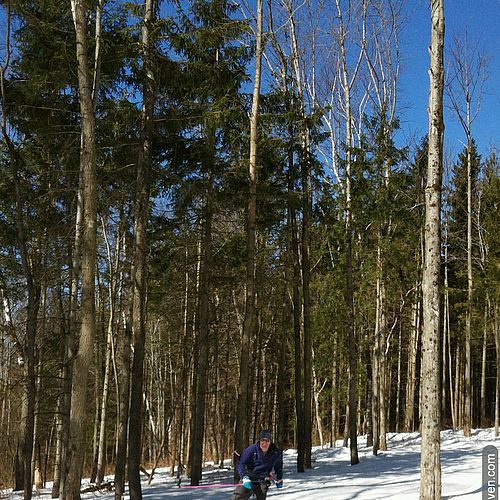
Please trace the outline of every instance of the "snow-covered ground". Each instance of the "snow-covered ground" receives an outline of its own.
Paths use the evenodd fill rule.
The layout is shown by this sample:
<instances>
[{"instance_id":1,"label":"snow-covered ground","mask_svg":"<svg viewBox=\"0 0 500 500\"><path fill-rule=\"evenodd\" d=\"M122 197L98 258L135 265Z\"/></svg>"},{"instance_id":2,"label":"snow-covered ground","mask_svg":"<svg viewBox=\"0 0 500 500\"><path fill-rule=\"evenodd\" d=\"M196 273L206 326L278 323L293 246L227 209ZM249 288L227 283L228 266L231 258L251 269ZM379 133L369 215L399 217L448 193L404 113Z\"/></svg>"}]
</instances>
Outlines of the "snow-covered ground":
<instances>
[{"instance_id":1,"label":"snow-covered ground","mask_svg":"<svg viewBox=\"0 0 500 500\"><path fill-rule=\"evenodd\" d=\"M388 434L388 451L372 456L370 448L366 448L364 439L360 438L358 445L360 464L351 467L349 449L339 447L331 449L315 448L313 452L313 469L299 475L295 469L295 451L287 450L284 455L285 462L284 489L270 488L268 498L278 500L335 500L348 499L365 500L388 499L418 499L419 484L420 438L418 434ZM493 429L475 430L470 438L465 438L461 431L443 431L441 437L442 499L478 500L482 498L482 451L488 445L500 446L500 438L495 438ZM179 488L174 480L170 478L165 470L158 471L150 486L144 479L143 496L145 500L185 499L189 500L207 498L215 500L230 499L233 488L225 485L232 483L232 470L227 469L206 470L203 476L203 488L188 488L188 478ZM109 500L115 498L112 492L85 493L81 498ZM0 498L22 499L22 495L0 491ZM35 494L33 498L50 499L50 489Z\"/></svg>"}]
</instances>

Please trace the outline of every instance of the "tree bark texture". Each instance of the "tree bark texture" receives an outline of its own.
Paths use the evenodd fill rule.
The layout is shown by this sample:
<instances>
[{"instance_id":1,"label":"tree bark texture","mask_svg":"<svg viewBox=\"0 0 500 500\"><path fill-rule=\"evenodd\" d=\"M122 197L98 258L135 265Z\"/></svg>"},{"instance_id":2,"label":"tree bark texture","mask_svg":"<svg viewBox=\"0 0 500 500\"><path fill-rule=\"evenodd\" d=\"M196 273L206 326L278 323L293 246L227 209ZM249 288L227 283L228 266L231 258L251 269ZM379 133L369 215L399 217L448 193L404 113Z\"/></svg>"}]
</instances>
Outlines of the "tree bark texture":
<instances>
[{"instance_id":1,"label":"tree bark texture","mask_svg":"<svg viewBox=\"0 0 500 500\"><path fill-rule=\"evenodd\" d=\"M79 97L81 118L81 129L80 172L82 176L83 222L81 272L82 281L81 296L81 326L78 351L75 358L72 385L69 445L64 486L60 493L60 498L67 500L80 500L80 485L85 454L85 431L87 415L87 385L89 370L92 363L96 329L95 318L95 297L96 229L97 197L96 174L95 118L92 97L92 82L89 65L87 47L87 12L82 0L72 0L73 21L75 26Z\"/></svg>"},{"instance_id":2,"label":"tree bark texture","mask_svg":"<svg viewBox=\"0 0 500 500\"><path fill-rule=\"evenodd\" d=\"M340 20L340 30L341 74L344 98L345 118L346 171L345 176L345 302L347 314L347 327L349 374L348 398L349 402L349 434L351 465L359 464L357 444L357 408L358 396L357 392L358 376L358 354L356 332L354 321L354 296L353 273L353 253L352 248L353 232L352 219L353 215L352 200L352 153L351 149L353 136L352 130L351 95L352 81L349 80L345 40L346 34L342 19L339 1L337 0L337 8Z\"/></svg>"},{"instance_id":3,"label":"tree bark texture","mask_svg":"<svg viewBox=\"0 0 500 500\"><path fill-rule=\"evenodd\" d=\"M430 83L429 106L429 140L427 181L425 191L425 253L422 289L423 297L423 322L421 376L421 408L422 416L421 427L422 441L421 464L420 500L441 499L440 432L441 418L440 379L440 225L441 191L443 155L443 135L444 131L443 114L444 64L443 62L444 42L444 0L431 0L431 23L430 68L429 73Z\"/></svg>"}]
</instances>

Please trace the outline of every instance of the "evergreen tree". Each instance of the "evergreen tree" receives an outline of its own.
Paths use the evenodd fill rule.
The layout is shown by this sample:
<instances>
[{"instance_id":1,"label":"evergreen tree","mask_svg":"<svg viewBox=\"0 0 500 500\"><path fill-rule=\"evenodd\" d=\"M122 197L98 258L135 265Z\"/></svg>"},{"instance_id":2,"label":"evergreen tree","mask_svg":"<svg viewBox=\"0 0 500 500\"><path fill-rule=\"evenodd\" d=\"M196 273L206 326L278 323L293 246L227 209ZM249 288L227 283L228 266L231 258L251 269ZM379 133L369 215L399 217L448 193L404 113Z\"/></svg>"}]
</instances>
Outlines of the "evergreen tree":
<instances>
[{"instance_id":1,"label":"evergreen tree","mask_svg":"<svg viewBox=\"0 0 500 500\"><path fill-rule=\"evenodd\" d=\"M245 24L234 19L235 5L225 0L195 0L189 4L189 12L179 12L179 22L171 28L170 39L173 48L178 52L181 59L178 65L178 87L173 90L174 99L179 104L182 117L178 134L182 145L182 152L175 157L171 166L184 181L175 194L179 206L193 212L196 218L195 227L200 227L199 243L200 247L199 290L196 319L197 331L193 410L191 423L192 435L189 464L192 484L196 486L200 482L205 430L205 416L209 352L210 348L209 313L212 292L211 281L212 233L221 201L225 176L241 159L240 140L234 132L246 130L246 125L241 127L245 104L241 92L241 86L246 79L245 67L250 53L235 40L245 32Z\"/></svg>"}]
</instances>

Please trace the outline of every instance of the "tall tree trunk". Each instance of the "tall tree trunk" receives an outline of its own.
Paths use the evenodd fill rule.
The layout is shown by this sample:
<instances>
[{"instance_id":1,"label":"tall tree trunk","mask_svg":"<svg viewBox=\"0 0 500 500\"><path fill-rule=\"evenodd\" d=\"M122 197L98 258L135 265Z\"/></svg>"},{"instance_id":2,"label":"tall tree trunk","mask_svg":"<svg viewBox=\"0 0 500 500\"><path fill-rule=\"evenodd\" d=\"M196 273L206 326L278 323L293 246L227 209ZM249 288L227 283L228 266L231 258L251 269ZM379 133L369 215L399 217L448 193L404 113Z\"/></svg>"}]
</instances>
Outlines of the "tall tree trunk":
<instances>
[{"instance_id":1,"label":"tall tree trunk","mask_svg":"<svg viewBox=\"0 0 500 500\"><path fill-rule=\"evenodd\" d=\"M210 173L208 176L207 198L204 217L203 232L201 243L200 281L198 305L198 333L196 342L197 346L197 358L195 401L192 417L194 420L190 454L191 485L198 486L202 476L203 449L205 430L205 411L208 380L209 344L209 300L212 233L212 222L211 185L212 181Z\"/></svg>"},{"instance_id":2,"label":"tall tree trunk","mask_svg":"<svg viewBox=\"0 0 500 500\"><path fill-rule=\"evenodd\" d=\"M443 396L442 401L443 408L446 403L446 380L448 381L449 399L449 403L453 429L457 429L456 407L453 386L453 375L451 345L450 312L449 290L448 271L449 267L448 262L448 245L447 240L448 236L447 221L444 233L445 240L444 245L444 278L443 323L443 388L442 392ZM445 372L446 367L449 369Z\"/></svg>"},{"instance_id":3,"label":"tall tree trunk","mask_svg":"<svg viewBox=\"0 0 500 500\"><path fill-rule=\"evenodd\" d=\"M297 230L296 213L296 203L294 194L295 190L294 154L292 148L289 148L288 155L288 182L287 205L288 247L287 253L292 270L292 304L293 326L294 350L294 389L295 403L297 462L297 472L304 472L305 468L304 457L305 444L304 435L304 414L302 396L302 354L301 331L300 282L299 250ZM293 130L290 126L290 135L293 139Z\"/></svg>"},{"instance_id":4,"label":"tall tree trunk","mask_svg":"<svg viewBox=\"0 0 500 500\"><path fill-rule=\"evenodd\" d=\"M100 485L104 479L106 462L105 463L106 455L106 428L107 404L110 387L111 369L112 345L113 341L114 305L110 303L110 316L108 322L108 327L105 354L105 359L104 378L102 390L100 422L97 459L96 484Z\"/></svg>"},{"instance_id":5,"label":"tall tree trunk","mask_svg":"<svg viewBox=\"0 0 500 500\"><path fill-rule=\"evenodd\" d=\"M381 388L380 393L380 419L379 442L379 449L383 451L387 451L387 419L390 406L390 399L391 395L390 386L391 386L390 375L387 369L387 365L388 349L386 344L386 347L382 353L380 368L380 384Z\"/></svg>"},{"instance_id":6,"label":"tall tree trunk","mask_svg":"<svg viewBox=\"0 0 500 500\"><path fill-rule=\"evenodd\" d=\"M172 455L170 473L172 478L176 474L175 467L177 463L177 477L179 480L183 471L183 457L184 425L187 401L187 386L189 381L190 353L190 349L191 341L189 337L189 317L190 313L189 302L189 290L190 280L188 264L189 256L187 247L185 250L185 260L184 264L186 268L185 274L184 295L182 306L183 315L182 330L183 339L182 354L182 363L185 368L180 375L181 393L180 400L176 403L174 412L172 436ZM172 398L175 398L176 389L174 386L174 380L172 380L171 387Z\"/></svg>"},{"instance_id":7,"label":"tall tree trunk","mask_svg":"<svg viewBox=\"0 0 500 500\"><path fill-rule=\"evenodd\" d=\"M17 169L14 173L16 196L17 230L23 270L27 285L28 296L26 320L26 333L23 345L23 366L24 382L22 398L22 415L15 461L15 489L24 489L24 498L30 500L32 495L32 464L34 437L36 380L35 371L35 343L38 319L38 313L40 302L40 286L36 281L32 266L37 264L32 259L36 256L29 256L25 230L25 225L18 179ZM13 158L12 165L16 164L17 160Z\"/></svg>"},{"instance_id":8,"label":"tall tree trunk","mask_svg":"<svg viewBox=\"0 0 500 500\"><path fill-rule=\"evenodd\" d=\"M465 333L465 392L464 396L465 400L464 417L464 436L470 437L472 425L472 365L471 350L472 306L473 280L472 257L472 183L471 160L471 153L472 143L469 127L467 137L468 140L467 145L467 303ZM470 116L470 103L467 101L467 115Z\"/></svg>"},{"instance_id":9,"label":"tall tree trunk","mask_svg":"<svg viewBox=\"0 0 500 500\"><path fill-rule=\"evenodd\" d=\"M354 71L354 75L349 80L346 46L346 30L344 26L340 4L340 0L336 0L337 10L339 17L340 28L339 39L339 46L341 54L341 72L344 100L345 124L346 128L345 135L345 160L346 164L345 183L345 297L347 316L347 324L349 375L348 387L349 415L348 419L351 462L351 466L359 463L357 444L357 407L358 397L357 393L358 375L358 355L354 311L353 260L352 241L353 237L352 216L352 150L353 134L352 127L353 117L351 111L351 91L357 70Z\"/></svg>"},{"instance_id":10,"label":"tall tree trunk","mask_svg":"<svg viewBox=\"0 0 500 500\"><path fill-rule=\"evenodd\" d=\"M198 362L199 358L198 351L199 347L196 341L194 343L192 356L193 358L193 368L189 378L188 386L189 390L188 398L189 404L189 411L187 416L189 423L189 430L187 444L188 453L187 476L191 477L191 466L193 462L191 455L194 449L192 445L195 421L194 414L194 409L196 402L197 383L198 381L196 374L198 370ZM201 277L202 249L202 235L203 231L201 227L197 244L196 265L195 294L198 299L200 297ZM196 340L196 331L199 321L198 317L199 313L199 307L195 307L192 323L192 337ZM198 223L201 225L201 221Z\"/></svg>"},{"instance_id":11,"label":"tall tree trunk","mask_svg":"<svg viewBox=\"0 0 500 500\"><path fill-rule=\"evenodd\" d=\"M340 422L339 413L339 399L338 395L339 391L338 382L339 377L338 345L337 335L335 335L333 341L332 364L332 377L331 418L331 431L330 446L335 448L339 433L339 426Z\"/></svg>"},{"instance_id":12,"label":"tall tree trunk","mask_svg":"<svg viewBox=\"0 0 500 500\"><path fill-rule=\"evenodd\" d=\"M351 459L351 466L359 463L357 444L356 412L357 410L357 376L358 372L357 367L358 356L357 349L357 339L354 321L354 294L352 269L353 265L352 240L352 217L351 172L350 147L348 144L346 179L346 222L345 227L346 245L346 281L345 298L347 309L348 354L349 364L349 387L348 391L349 397L349 431ZM347 126L350 132L350 117L348 113ZM349 144L350 140L345 142Z\"/></svg>"},{"instance_id":13,"label":"tall tree trunk","mask_svg":"<svg viewBox=\"0 0 500 500\"><path fill-rule=\"evenodd\" d=\"M457 345L455 351L455 372L454 395L454 405L456 416L457 427L461 427L463 424L463 414L461 401L462 395L463 382L461 376L462 372L461 368L462 364L462 349L460 345Z\"/></svg>"},{"instance_id":14,"label":"tall tree trunk","mask_svg":"<svg viewBox=\"0 0 500 500\"><path fill-rule=\"evenodd\" d=\"M397 371L396 401L395 424L395 428L396 432L400 432L400 414L401 406L400 402L401 398L402 366L402 332L403 328L402 326L402 322L400 322L398 336L398 348Z\"/></svg>"},{"instance_id":15,"label":"tall tree trunk","mask_svg":"<svg viewBox=\"0 0 500 500\"><path fill-rule=\"evenodd\" d=\"M63 392L65 384L64 371L61 369L61 387L63 388L57 402L55 421L56 442L55 445L54 468L53 485L51 493L51 498L58 498L61 478L61 471L63 468L63 463L61 459L62 445L62 425Z\"/></svg>"},{"instance_id":16,"label":"tall tree trunk","mask_svg":"<svg viewBox=\"0 0 500 500\"><path fill-rule=\"evenodd\" d=\"M289 2L288 7L293 68L295 75L295 83L300 119L301 153L302 214L301 249L301 261L303 316L303 360L304 364L303 377L303 436L304 442L303 451L304 455L303 460L305 468L312 468L311 458L312 442L312 410L313 398L312 351L310 281L310 260L309 256L310 248L310 217L312 201L311 186L310 144L309 133L306 122L302 76L299 58L299 47L295 25L293 6Z\"/></svg>"},{"instance_id":17,"label":"tall tree trunk","mask_svg":"<svg viewBox=\"0 0 500 500\"><path fill-rule=\"evenodd\" d=\"M470 47L467 37L467 30L462 37L455 37L454 44L450 51L450 84L447 88L452 106L467 137L467 233L466 237L467 245L467 300L465 330L465 388L464 425L464 436L470 436L472 424L472 364L471 339L473 304L473 262L472 247L473 189L475 180L472 165L472 156L473 144L471 127L479 112L483 86L487 76L486 57L474 48ZM465 107L460 102L462 97L465 101Z\"/></svg>"},{"instance_id":18,"label":"tall tree trunk","mask_svg":"<svg viewBox=\"0 0 500 500\"><path fill-rule=\"evenodd\" d=\"M118 409L117 428L117 435L116 456L114 482L115 482L115 500L121 500L124 494L125 484L125 471L127 459L127 443L130 390L130 368L132 329L130 319L132 314L123 312L123 334L119 337L118 344L118 350L120 366L120 383Z\"/></svg>"},{"instance_id":19,"label":"tall tree trunk","mask_svg":"<svg viewBox=\"0 0 500 500\"><path fill-rule=\"evenodd\" d=\"M64 342L61 355L62 361L62 365L60 371L60 394L57 401L57 407L55 420L56 442L55 446L54 473L53 484L51 494L52 498L58 498L64 482L63 476L65 472L65 467L69 438L69 423L71 383L72 362L69 361L70 357L69 342L70 333L69 331L72 327L70 319L67 328L64 319L64 309L61 288L58 291L58 304L60 317L63 318L61 331ZM70 276L71 290L73 289L73 279L72 277L74 266L70 265ZM71 318L71 306L72 300L70 298L69 305L68 317ZM79 189L77 198L81 200L81 190ZM82 231L77 231L80 235ZM77 241L82 241L79 237ZM72 294L70 290L70 296L71 298ZM84 210L80 210L82 214Z\"/></svg>"},{"instance_id":20,"label":"tall tree trunk","mask_svg":"<svg viewBox=\"0 0 500 500\"><path fill-rule=\"evenodd\" d=\"M85 454L85 427L87 415L87 384L89 369L92 363L94 342L96 330L95 317L95 286L94 282L96 261L96 232L97 194L96 169L95 119L92 95L92 81L90 73L87 49L87 12L82 0L72 0L71 4L76 37L76 50L78 69L78 81L82 131L81 136L80 171L82 176L83 222L81 273L82 279L81 302L81 326L78 350L74 362L74 375L72 381L69 446L66 461L66 470L64 486L60 492L60 499L75 500L80 499L80 485Z\"/></svg>"},{"instance_id":21,"label":"tall tree trunk","mask_svg":"<svg viewBox=\"0 0 500 500\"><path fill-rule=\"evenodd\" d=\"M381 375L380 371L382 351L382 334L381 330L383 321L380 315L383 315L382 304L381 277L381 246L380 242L381 236L380 231L378 235L377 256L377 267L376 294L375 327L373 348L372 377L372 432L373 438L372 453L377 456L380 444L380 397L383 396L381 385Z\"/></svg>"},{"instance_id":22,"label":"tall tree trunk","mask_svg":"<svg viewBox=\"0 0 500 500\"><path fill-rule=\"evenodd\" d=\"M378 177L381 181L377 188L382 202L387 201L391 174L391 147L395 116L397 94L396 90L399 71L399 49L398 36L399 22L397 10L391 7L386 10L382 2L375 2L374 14L369 21L373 31L372 51L366 50L366 44L363 45L364 55L371 80L374 106L380 120L377 133L377 165ZM374 385L372 383L373 397L373 453L386 449L387 405L390 395L387 378L387 353L385 347L388 334L387 329L388 306L386 298L386 282L388 274L387 254L391 251L384 248L383 242L389 239L392 229L390 210L383 210L377 233L376 290L376 317L373 362Z\"/></svg>"},{"instance_id":23,"label":"tall tree trunk","mask_svg":"<svg viewBox=\"0 0 500 500\"><path fill-rule=\"evenodd\" d=\"M311 311L310 286L310 275L309 242L311 202L310 183L310 170L309 149L308 140L305 140L305 148L302 169L302 184L303 206L302 231L301 245L302 253L302 282L303 304L303 327L304 357L304 464L306 468L312 468L312 461L311 457L312 447L312 409L313 377L312 354ZM303 131L303 135L307 137L307 131Z\"/></svg>"},{"instance_id":24,"label":"tall tree trunk","mask_svg":"<svg viewBox=\"0 0 500 500\"><path fill-rule=\"evenodd\" d=\"M483 429L487 427L486 402L487 397L486 394L486 372L487 354L488 332L488 311L487 304L485 304L484 309L483 337L482 359L481 366L481 375L480 402L480 425Z\"/></svg>"},{"instance_id":25,"label":"tall tree trunk","mask_svg":"<svg viewBox=\"0 0 500 500\"><path fill-rule=\"evenodd\" d=\"M40 290L32 279L32 277L26 276L31 283L28 283L28 297L26 327L26 334L23 349L24 383L22 399L22 415L16 454L15 465L15 489L24 489L24 498L29 500L32 496L32 464L34 437L36 380L34 362L35 364L35 343Z\"/></svg>"},{"instance_id":26,"label":"tall tree trunk","mask_svg":"<svg viewBox=\"0 0 500 500\"><path fill-rule=\"evenodd\" d=\"M372 349L371 342L370 328L367 328L365 335L364 356L366 368L365 396L366 400L365 420L366 444L367 447L373 447L374 442L373 427L373 404L374 400L373 379L373 367L374 349Z\"/></svg>"},{"instance_id":27,"label":"tall tree trunk","mask_svg":"<svg viewBox=\"0 0 500 500\"><path fill-rule=\"evenodd\" d=\"M288 299L288 281L289 269L287 264L286 274L284 282L283 293L283 306L281 322L281 345L276 380L277 419L277 436L275 441L281 449L285 445L286 416L286 405L285 396L287 391L285 389L288 385L287 368L288 340L290 332L289 326L291 322L291 312Z\"/></svg>"},{"instance_id":28,"label":"tall tree trunk","mask_svg":"<svg viewBox=\"0 0 500 500\"><path fill-rule=\"evenodd\" d=\"M296 222L296 211L293 205L294 203L292 192L289 185L288 217L288 221L290 236L290 242L293 271L292 284L292 291L294 346L294 382L296 425L297 467L297 472L304 472L305 468L304 458L305 452L304 425L304 409L302 395L303 380L302 376L303 370L302 366L301 318L300 295L299 287L300 283L299 250ZM289 184L294 182L294 176L289 167Z\"/></svg>"},{"instance_id":29,"label":"tall tree trunk","mask_svg":"<svg viewBox=\"0 0 500 500\"><path fill-rule=\"evenodd\" d=\"M430 87L428 111L429 115L429 139L427 177L425 192L425 256L422 288L423 296L423 319L421 381L422 393L421 406L422 412L421 431L422 437L420 495L420 500L441 499L440 430L441 421L440 408L441 404L439 379L440 369L440 256L440 219L443 152L443 134L444 130L443 111L444 66L443 62L444 42L444 0L431 0L431 23L430 68L429 72Z\"/></svg>"},{"instance_id":30,"label":"tall tree trunk","mask_svg":"<svg viewBox=\"0 0 500 500\"><path fill-rule=\"evenodd\" d=\"M113 366L115 379L117 408L116 422L115 451L116 456L114 472L115 494L115 500L121 500L124 492L125 480L125 470L127 458L127 443L130 388L130 370L131 338L132 334L130 320L132 314L125 311L127 306L124 291L131 291L131 286L128 280L130 273L124 268L120 273L120 287L118 304L116 313L117 323L121 323L122 327L117 326L116 350L113 354ZM120 208L119 237L121 249L118 258L122 259L125 267L126 263L131 261L127 256L128 246L125 229L126 223L125 208L122 201ZM132 300L128 300L128 308L131 309Z\"/></svg>"},{"instance_id":31,"label":"tall tree trunk","mask_svg":"<svg viewBox=\"0 0 500 500\"><path fill-rule=\"evenodd\" d=\"M114 264L105 223L103 219L101 221L102 229L105 241L109 272L108 298L109 302L109 314L106 339L104 378L102 392L102 397L100 402L101 408L101 412L96 470L96 482L99 486L104 479L106 462L106 434L107 404L111 381L111 370L115 363L114 332L115 327L116 303L116 291L118 287L116 281L119 276L118 269L120 246L120 226L118 226L118 231L116 237L116 246L115 251L116 259L116 264Z\"/></svg>"},{"instance_id":32,"label":"tall tree trunk","mask_svg":"<svg viewBox=\"0 0 500 500\"><path fill-rule=\"evenodd\" d=\"M451 333L449 328L447 328L448 335L447 338L447 352L448 374L449 384L450 398L449 396L450 402L452 422L452 428L457 430L457 411L455 393L453 387L454 387L453 380L453 376L451 340Z\"/></svg>"},{"instance_id":33,"label":"tall tree trunk","mask_svg":"<svg viewBox=\"0 0 500 500\"><path fill-rule=\"evenodd\" d=\"M134 236L134 261L132 275L133 297L133 315L132 319L134 340L134 350L132 366L132 380L130 401L128 447L128 472L130 496L131 500L142 500L142 492L140 478L140 464L142 453L142 434L143 372L146 332L147 257L147 227L149 215L152 160L153 115L156 96L156 88L154 54L154 41L152 33L156 12L156 0L144 0L144 17L142 27L143 89L143 101L141 121L141 144L138 157L137 167Z\"/></svg>"},{"instance_id":34,"label":"tall tree trunk","mask_svg":"<svg viewBox=\"0 0 500 500\"><path fill-rule=\"evenodd\" d=\"M66 476L66 465L69 445L71 400L71 389L73 376L74 362L76 354L77 323L76 319L78 303L78 292L81 267L81 255L84 211L83 206L83 184L82 161L80 167L78 183L74 241L73 246L68 253L71 257L70 273L70 294L68 308L68 328L64 336L64 349L62 359L62 388L60 398L60 413L58 417L58 438L57 447L59 451L56 458L52 498L57 498L64 487Z\"/></svg>"},{"instance_id":35,"label":"tall tree trunk","mask_svg":"<svg viewBox=\"0 0 500 500\"><path fill-rule=\"evenodd\" d=\"M41 288L34 271L39 265L36 244L30 253L27 232L24 203L19 178L19 168L24 162L11 140L7 130L7 118L5 113L6 101L6 96L4 84L5 76L10 64L10 5L7 10L6 20L6 56L0 74L0 88L3 107L0 125L3 139L10 157L15 196L15 215L18 247L21 259L22 271L26 282L27 296L25 337L22 346L22 357L24 381L22 396L21 423L18 433L19 437L14 462L14 491L24 489L24 498L29 500L32 496L32 463L35 417L35 397L36 389L35 364L35 344L38 320L38 312L40 305Z\"/></svg>"},{"instance_id":36,"label":"tall tree trunk","mask_svg":"<svg viewBox=\"0 0 500 500\"><path fill-rule=\"evenodd\" d=\"M314 407L315 411L316 423L318 431L318 435L320 443L321 448L323 448L324 444L323 432L323 428L321 416L320 399L320 395L326 383L326 380L320 388L318 383L316 372L313 365L313 387Z\"/></svg>"},{"instance_id":37,"label":"tall tree trunk","mask_svg":"<svg viewBox=\"0 0 500 500\"><path fill-rule=\"evenodd\" d=\"M257 184L257 157L258 123L261 77L261 67L263 47L262 38L263 13L262 0L257 0L256 54L252 107L250 119L250 143L249 166L249 188L247 214L247 253L246 276L245 311L240 358L240 372L234 436L234 450L240 454L243 450L248 426L247 409L249 374L250 344L254 332L255 318L255 282L256 238ZM238 473L235 467L234 475L237 482Z\"/></svg>"},{"instance_id":38,"label":"tall tree trunk","mask_svg":"<svg viewBox=\"0 0 500 500\"><path fill-rule=\"evenodd\" d=\"M94 409L93 430L92 445L90 482L95 483L97 473L98 451L99 437L101 405L102 400L101 396L102 390L101 382L103 373L102 367L103 363L102 356L102 338L97 338L94 344L94 364L95 368L93 372L94 377L93 388L94 403L92 406ZM100 316L96 322L98 325L102 325L102 303L99 296L100 294L98 290L97 295L97 308L100 309ZM97 288L99 291L99 278L97 278Z\"/></svg>"},{"instance_id":39,"label":"tall tree trunk","mask_svg":"<svg viewBox=\"0 0 500 500\"><path fill-rule=\"evenodd\" d=\"M297 220L296 180L294 159L295 149L295 124L289 121L288 126L289 139L287 164L288 170L287 179L288 183L287 202L287 263L291 273L290 281L293 324L294 352L294 388L295 410L295 442L297 450L297 472L305 472L306 444L303 393L303 380L301 318L302 310L301 306L300 285L301 279ZM280 77L277 82L285 95L285 109L288 114L292 114L295 103L290 90L290 83L288 61L277 39L273 26L273 13L270 2L268 2L269 18L269 30L273 44L281 64ZM287 2L286 7L291 29L291 33L293 60L297 92L302 91L297 40L295 36L293 9L291 2ZM302 144L306 146L306 140L302 133ZM303 105L303 101L299 99L299 106Z\"/></svg>"}]
</instances>

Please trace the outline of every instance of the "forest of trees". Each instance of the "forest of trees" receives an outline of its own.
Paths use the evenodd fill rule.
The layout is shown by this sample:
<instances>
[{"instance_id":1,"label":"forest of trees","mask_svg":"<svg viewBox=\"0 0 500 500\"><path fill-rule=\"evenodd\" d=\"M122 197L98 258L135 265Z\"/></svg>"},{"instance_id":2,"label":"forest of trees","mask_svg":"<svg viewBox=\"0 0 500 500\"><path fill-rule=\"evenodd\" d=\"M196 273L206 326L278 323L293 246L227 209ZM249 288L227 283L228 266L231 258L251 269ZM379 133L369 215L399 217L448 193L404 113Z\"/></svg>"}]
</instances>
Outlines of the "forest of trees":
<instances>
[{"instance_id":1,"label":"forest of trees","mask_svg":"<svg viewBox=\"0 0 500 500\"><path fill-rule=\"evenodd\" d=\"M230 0L193 0L180 2L79 0L3 0L0 5L3 41L0 47L0 488L13 487L31 499L32 484L53 480L53 498L78 499L83 475L100 485L106 474L114 475L115 498L121 499L127 482L132 499L141 498L140 474L165 465L198 485L205 460L221 463L255 439L262 427L272 429L278 446L298 449L297 472L311 467L311 445L334 445L340 437L351 450L351 464L358 463L356 436L366 433L374 454L387 448L387 432L420 430L422 393L426 192L429 150L436 147L433 136L410 140L400 131L399 83L401 52L399 41L407 14L404 0L237 2ZM441 428L462 429L469 436L473 427L500 426L500 163L493 145L482 154L473 134L485 78L485 57L466 37L458 37L450 53L445 99L463 127L462 150L457 157L444 152L438 256L438 374Z\"/></svg>"}]
</instances>

